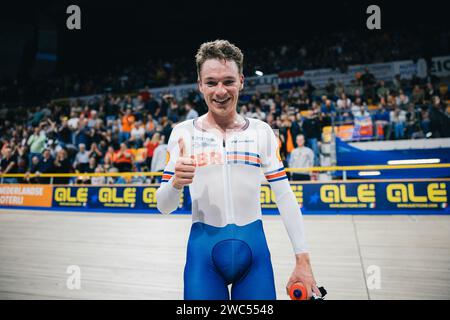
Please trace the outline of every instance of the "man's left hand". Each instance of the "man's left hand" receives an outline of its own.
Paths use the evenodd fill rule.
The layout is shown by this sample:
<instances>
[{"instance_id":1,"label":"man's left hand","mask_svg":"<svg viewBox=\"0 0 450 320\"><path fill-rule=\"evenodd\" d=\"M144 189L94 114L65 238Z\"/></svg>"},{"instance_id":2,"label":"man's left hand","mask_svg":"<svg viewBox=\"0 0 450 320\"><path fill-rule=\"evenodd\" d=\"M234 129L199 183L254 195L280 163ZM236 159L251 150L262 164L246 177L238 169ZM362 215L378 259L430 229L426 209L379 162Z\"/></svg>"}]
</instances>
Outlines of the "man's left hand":
<instances>
[{"instance_id":1,"label":"man's left hand","mask_svg":"<svg viewBox=\"0 0 450 320\"><path fill-rule=\"evenodd\" d=\"M308 300L311 298L313 293L320 298L321 294L316 283L312 270L308 253L301 253L296 255L296 264L291 276L287 284L286 289L288 296L289 294L289 290L290 286L296 282L300 282L306 287L307 291Z\"/></svg>"}]
</instances>

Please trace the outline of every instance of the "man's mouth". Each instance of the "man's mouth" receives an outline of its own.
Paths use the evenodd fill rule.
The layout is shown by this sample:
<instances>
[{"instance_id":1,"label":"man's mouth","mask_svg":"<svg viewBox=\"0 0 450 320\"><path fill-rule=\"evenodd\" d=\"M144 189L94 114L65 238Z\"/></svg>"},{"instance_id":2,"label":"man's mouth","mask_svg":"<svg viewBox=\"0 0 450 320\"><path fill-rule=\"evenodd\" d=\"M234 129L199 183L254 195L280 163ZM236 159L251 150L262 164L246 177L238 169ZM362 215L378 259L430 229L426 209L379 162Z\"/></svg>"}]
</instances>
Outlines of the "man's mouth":
<instances>
[{"instance_id":1,"label":"man's mouth","mask_svg":"<svg viewBox=\"0 0 450 320\"><path fill-rule=\"evenodd\" d=\"M224 105L230 101L231 100L230 96L229 98L221 99L212 99L212 101L216 104L220 105Z\"/></svg>"}]
</instances>

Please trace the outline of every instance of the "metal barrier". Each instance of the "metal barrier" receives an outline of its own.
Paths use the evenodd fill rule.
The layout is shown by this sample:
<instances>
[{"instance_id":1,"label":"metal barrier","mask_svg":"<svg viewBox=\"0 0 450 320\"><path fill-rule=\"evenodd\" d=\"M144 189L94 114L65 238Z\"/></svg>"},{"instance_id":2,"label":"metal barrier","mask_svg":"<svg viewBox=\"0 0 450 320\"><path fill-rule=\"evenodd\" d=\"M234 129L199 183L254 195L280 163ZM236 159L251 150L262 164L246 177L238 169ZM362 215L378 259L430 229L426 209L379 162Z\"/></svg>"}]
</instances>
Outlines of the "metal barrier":
<instances>
[{"instance_id":1,"label":"metal barrier","mask_svg":"<svg viewBox=\"0 0 450 320\"><path fill-rule=\"evenodd\" d=\"M407 165L378 165L356 166L328 166L304 168L285 168L285 172L326 172L343 171L343 180L347 181L346 174L347 171L364 171L383 170L406 169L427 169L446 168L450 168L450 163L444 163L442 164L429 164ZM59 177L61 178L66 177L78 177L82 178L99 177L125 177L148 176L162 176L162 172L119 172L115 173L57 173L35 174L0 174L0 184L3 184L5 178L34 178L38 177L43 178L50 178L50 184L53 184L53 179Z\"/></svg>"}]
</instances>

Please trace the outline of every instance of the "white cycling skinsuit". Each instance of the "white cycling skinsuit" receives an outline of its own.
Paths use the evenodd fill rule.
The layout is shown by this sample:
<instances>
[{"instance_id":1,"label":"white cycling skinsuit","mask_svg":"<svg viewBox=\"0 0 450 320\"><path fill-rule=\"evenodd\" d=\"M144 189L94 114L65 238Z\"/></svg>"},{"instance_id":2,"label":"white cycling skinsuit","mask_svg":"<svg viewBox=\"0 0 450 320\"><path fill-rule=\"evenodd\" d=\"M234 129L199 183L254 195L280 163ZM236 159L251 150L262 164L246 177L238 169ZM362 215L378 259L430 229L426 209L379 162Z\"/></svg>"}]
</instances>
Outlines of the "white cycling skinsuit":
<instances>
[{"instance_id":1,"label":"white cycling skinsuit","mask_svg":"<svg viewBox=\"0 0 450 320\"><path fill-rule=\"evenodd\" d=\"M226 133L224 137L212 131L205 131L196 124L197 119L187 120L175 126L171 134L168 145L168 161L164 171L161 185L156 194L158 211L165 214L171 213L178 207L181 191L173 187L172 182L176 162L179 156L178 138L183 138L189 156L196 161L195 177L189 187L192 203L192 227L188 245L188 252L185 270L185 285L184 294L186 299L227 299L227 294L223 288L216 287L233 283L232 298L239 299L271 299L275 298L271 262L262 226L262 218L260 200L260 191L263 173L275 195L275 200L287 231L295 254L307 252L301 211L289 183L279 153L277 139L271 127L265 122L255 119L245 118L246 124L241 130ZM205 276L212 283L217 283L213 290L204 289ZM211 268L215 270L209 277L207 273ZM258 292L258 282L261 286ZM205 253L199 256L200 251ZM257 274L265 279L258 278Z\"/></svg>"}]
</instances>

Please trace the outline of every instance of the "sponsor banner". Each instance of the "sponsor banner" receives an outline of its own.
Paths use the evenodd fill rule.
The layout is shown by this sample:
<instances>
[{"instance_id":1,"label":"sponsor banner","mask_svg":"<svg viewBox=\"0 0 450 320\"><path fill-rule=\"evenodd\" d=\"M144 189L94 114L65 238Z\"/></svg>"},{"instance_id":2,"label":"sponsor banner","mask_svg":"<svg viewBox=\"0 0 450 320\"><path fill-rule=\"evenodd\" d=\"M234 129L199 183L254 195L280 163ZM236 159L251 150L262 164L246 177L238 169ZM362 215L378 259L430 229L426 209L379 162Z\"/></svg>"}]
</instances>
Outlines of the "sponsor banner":
<instances>
[{"instance_id":1,"label":"sponsor banner","mask_svg":"<svg viewBox=\"0 0 450 320\"><path fill-rule=\"evenodd\" d=\"M391 214L401 211L411 213L439 213L450 214L448 203L450 191L450 180L422 181L399 181L386 182L339 182L317 183L303 183L291 182L291 188L303 213L348 213L357 214L361 212L368 213L373 212ZM148 213L157 213L156 204L156 195L157 185L150 186L104 186L86 187L80 186L54 187L53 208L68 208L95 211L96 209L128 212L134 210L148 210ZM272 214L277 211L275 197L269 185L263 184L261 188L260 200L263 213ZM185 188L180 197L179 212L191 210L191 203L189 189Z\"/></svg>"},{"instance_id":2,"label":"sponsor banner","mask_svg":"<svg viewBox=\"0 0 450 320\"><path fill-rule=\"evenodd\" d=\"M145 209L152 209L156 210L157 206L156 197L157 185L151 186L95 186L90 187L76 186L60 186L54 187L53 207L58 208L103 209L120 210ZM184 200L183 192L180 197L180 204L179 209L183 208Z\"/></svg>"},{"instance_id":3,"label":"sponsor banner","mask_svg":"<svg viewBox=\"0 0 450 320\"><path fill-rule=\"evenodd\" d=\"M409 79L415 74L419 77L426 77L427 67L424 59L418 59L418 61L408 60L382 63L358 65L349 66L345 73L332 69L318 69L302 71L288 71L278 74L272 74L261 76L245 77L244 94L253 94L257 91L264 92L269 92L274 84L282 88L289 88L293 85L303 85L305 81L310 81L315 87L324 88L330 78L334 78L335 83L341 82L345 85L349 85L356 79L356 75L364 73L364 69L367 67L377 80L391 81L398 73L403 79ZM149 89L157 99L161 99L165 94L171 94L178 99L183 99L192 90L197 91L197 83L171 86ZM432 57L430 69L432 74L441 77L450 75L450 56ZM89 101L101 97L101 95L90 95L92 96L75 97L67 98L71 101L76 100Z\"/></svg>"},{"instance_id":4,"label":"sponsor banner","mask_svg":"<svg viewBox=\"0 0 450 320\"><path fill-rule=\"evenodd\" d=\"M373 136L373 128L371 116L358 116L354 118L353 140L368 139L372 138Z\"/></svg>"},{"instance_id":5,"label":"sponsor banner","mask_svg":"<svg viewBox=\"0 0 450 320\"><path fill-rule=\"evenodd\" d=\"M353 125L342 125L336 127L336 136L340 138L344 141L352 141L353 139L355 126ZM331 132L328 134L330 134L329 141L331 141Z\"/></svg>"},{"instance_id":6,"label":"sponsor banner","mask_svg":"<svg viewBox=\"0 0 450 320\"><path fill-rule=\"evenodd\" d=\"M430 66L431 73L439 77L448 76L450 75L450 56L444 56L440 57L436 57L432 58L431 67Z\"/></svg>"},{"instance_id":7,"label":"sponsor banner","mask_svg":"<svg viewBox=\"0 0 450 320\"><path fill-rule=\"evenodd\" d=\"M270 74L270 75L247 77L244 80L244 87L243 94L250 95L255 94L257 91L262 92L269 92L272 88L273 85L277 86L278 84L278 76L275 74Z\"/></svg>"},{"instance_id":8,"label":"sponsor banner","mask_svg":"<svg viewBox=\"0 0 450 320\"><path fill-rule=\"evenodd\" d=\"M0 206L22 206L45 207L51 207L52 201L52 187L48 185L28 185L26 184L22 185L4 184L0 184Z\"/></svg>"},{"instance_id":9,"label":"sponsor banner","mask_svg":"<svg viewBox=\"0 0 450 320\"><path fill-rule=\"evenodd\" d=\"M317 87L325 87L328 82L329 78L333 78L336 83L341 82L345 85L350 85L352 81L356 80L356 74L358 73L363 74L366 66L376 79L388 81L392 79L395 75L394 70L394 63L379 63L377 64L360 65L350 66L347 71L348 72L342 73L338 70L331 69L327 69L309 70L304 72L302 79L306 81L311 81L312 84Z\"/></svg>"},{"instance_id":10,"label":"sponsor banner","mask_svg":"<svg viewBox=\"0 0 450 320\"><path fill-rule=\"evenodd\" d=\"M376 210L377 212L384 211L390 214L394 214L400 210L407 210L412 214L429 210L434 212L438 211L446 214L450 213L448 203L450 188L450 181L423 182L421 181L406 182L383 182L315 183L301 184L292 182L291 187L303 212L310 213L319 212L332 214L341 211L346 211L350 213L356 214L362 209L365 213ZM276 208L275 197L268 186L263 186L261 192L261 205L263 209L272 209Z\"/></svg>"},{"instance_id":11,"label":"sponsor banner","mask_svg":"<svg viewBox=\"0 0 450 320\"><path fill-rule=\"evenodd\" d=\"M446 179L431 181L380 181L305 183L291 182L291 188L303 213L308 214L406 214L450 214L449 202L450 188L450 180ZM0 207L23 207L48 208L60 210L111 212L129 212L138 211L148 213L158 213L156 198L157 185L140 186L53 186L53 201L52 197L52 187L47 185L0 185ZM263 214L277 214L278 212L274 194L268 184L263 184L261 188L260 201ZM180 204L175 213L185 213L191 210L191 200L188 187L180 195Z\"/></svg>"},{"instance_id":12,"label":"sponsor banner","mask_svg":"<svg viewBox=\"0 0 450 320\"><path fill-rule=\"evenodd\" d=\"M335 131L336 137L340 138L343 141L356 141L373 138L374 133L374 129L371 117L369 116L359 116L354 118L354 125L345 125L335 126ZM327 143L327 142L331 141L331 128L327 128L326 130L323 130L322 137L323 142Z\"/></svg>"},{"instance_id":13,"label":"sponsor banner","mask_svg":"<svg viewBox=\"0 0 450 320\"><path fill-rule=\"evenodd\" d=\"M163 95L169 94L173 95L176 99L180 100L186 97L192 91L197 91L197 86L196 82L191 84L180 85L174 86L162 87L158 88L150 89L149 90L153 95L156 99L162 99Z\"/></svg>"},{"instance_id":14,"label":"sponsor banner","mask_svg":"<svg viewBox=\"0 0 450 320\"><path fill-rule=\"evenodd\" d=\"M401 61L393 62L393 65L394 75L399 74L401 79L410 79L413 77L414 73L417 77L422 78L426 76L427 69L426 62L424 59L419 59L419 60L415 62L412 60Z\"/></svg>"}]
</instances>

